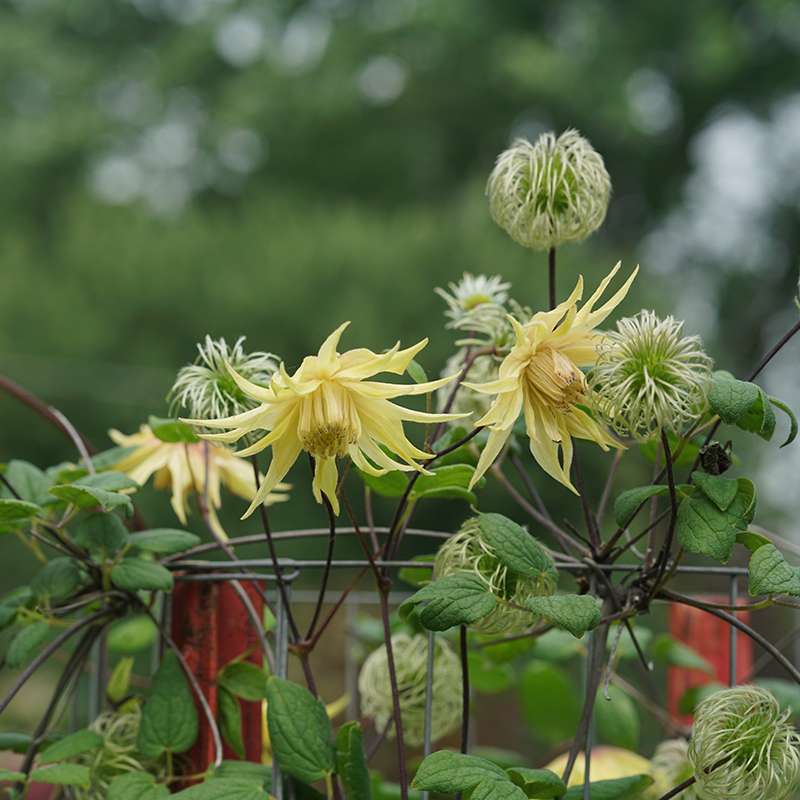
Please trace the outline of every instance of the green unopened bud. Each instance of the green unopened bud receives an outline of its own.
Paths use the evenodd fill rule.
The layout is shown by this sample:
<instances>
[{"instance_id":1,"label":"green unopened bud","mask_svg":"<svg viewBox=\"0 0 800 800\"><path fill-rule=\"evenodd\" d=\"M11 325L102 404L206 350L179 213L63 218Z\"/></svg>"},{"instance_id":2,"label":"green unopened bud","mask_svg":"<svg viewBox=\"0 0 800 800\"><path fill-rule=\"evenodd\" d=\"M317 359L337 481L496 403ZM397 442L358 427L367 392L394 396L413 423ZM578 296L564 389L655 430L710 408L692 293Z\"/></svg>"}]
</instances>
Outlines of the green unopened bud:
<instances>
[{"instance_id":1,"label":"green unopened bud","mask_svg":"<svg viewBox=\"0 0 800 800\"><path fill-rule=\"evenodd\" d=\"M130 657L124 657L119 660L115 666L111 674L107 685L106 694L109 700L114 704L118 704L128 695L132 671L134 664L134 658Z\"/></svg>"},{"instance_id":2,"label":"green unopened bud","mask_svg":"<svg viewBox=\"0 0 800 800\"><path fill-rule=\"evenodd\" d=\"M411 746L423 744L425 725L426 682L428 653L428 636L420 635L395 634L391 639L399 693L404 739ZM433 669L431 735L433 742L457 729L461 721L462 701L461 687L462 673L459 657L443 637L437 636L435 640L434 665ZM363 715L373 719L377 729L382 730L393 716L393 702L390 684L386 647L382 646L366 659L360 672L358 684ZM393 728L388 735L393 739L395 735Z\"/></svg>"},{"instance_id":3,"label":"green unopened bud","mask_svg":"<svg viewBox=\"0 0 800 800\"><path fill-rule=\"evenodd\" d=\"M533 144L524 139L518 139L499 156L486 186L491 216L513 239L523 246L541 250L586 238L602 224L607 212L611 188L610 179L602 158L579 132L569 129L557 137L552 133L545 133Z\"/></svg>"}]
</instances>

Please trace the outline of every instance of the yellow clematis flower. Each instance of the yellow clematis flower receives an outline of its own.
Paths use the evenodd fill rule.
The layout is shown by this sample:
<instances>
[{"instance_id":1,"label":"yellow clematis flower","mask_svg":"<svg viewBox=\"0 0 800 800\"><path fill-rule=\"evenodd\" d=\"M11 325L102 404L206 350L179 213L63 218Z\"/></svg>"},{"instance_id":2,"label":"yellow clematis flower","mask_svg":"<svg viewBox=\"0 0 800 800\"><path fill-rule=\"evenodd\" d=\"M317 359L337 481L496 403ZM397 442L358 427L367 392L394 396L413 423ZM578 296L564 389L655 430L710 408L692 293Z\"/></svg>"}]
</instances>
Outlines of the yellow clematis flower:
<instances>
[{"instance_id":1,"label":"yellow clematis flower","mask_svg":"<svg viewBox=\"0 0 800 800\"><path fill-rule=\"evenodd\" d=\"M136 448L116 464L114 469L127 475L141 485L155 475L154 484L155 489L172 488L171 506L183 525L187 522L187 497L192 492L203 493L207 490L212 524L225 536L216 519L215 510L221 507L221 484L234 494L250 502L256 496L256 489L252 465L223 446L201 443L166 442L156 437L147 425L142 425L138 433L126 435L117 430L108 431L110 437L117 445ZM286 484L277 484L273 487L275 491L264 498L267 505L288 500L288 495L284 493L291 487ZM206 461L208 465L208 475L206 478Z\"/></svg>"},{"instance_id":2,"label":"yellow clematis flower","mask_svg":"<svg viewBox=\"0 0 800 800\"><path fill-rule=\"evenodd\" d=\"M336 458L347 456L364 472L378 476L397 470L425 472L418 461L431 459L431 454L419 449L405 436L403 421L430 423L453 420L467 415L426 413L397 406L389 401L402 395L417 395L431 392L451 381L455 376L413 385L402 385L365 380L379 373L403 374L416 354L426 346L428 339L401 351L398 344L382 355L360 347L339 355L337 348L342 333L350 323L346 322L336 329L324 342L316 355L306 357L291 377L282 364L268 387L260 386L245 379L228 365L231 375L244 394L261 403L255 409L223 419L211 420L183 420L193 425L231 430L217 434L201 434L206 439L234 442L254 430L267 430L268 434L236 454L245 457L272 447L272 460L261 489L242 518L248 517L286 474L304 449L314 458L313 494L319 503L324 493L337 515L340 508L336 492L338 477ZM386 453L381 446L388 448L401 462Z\"/></svg>"},{"instance_id":3,"label":"yellow clematis flower","mask_svg":"<svg viewBox=\"0 0 800 800\"><path fill-rule=\"evenodd\" d=\"M480 384L464 383L472 390L496 396L489 410L475 425L489 427L490 433L471 481L471 487L487 471L505 444L518 417L523 412L532 456L548 474L577 494L569 476L573 452L572 437L594 441L603 449L623 447L579 405L585 401L587 388L585 377L580 368L593 365L598 358L597 346L602 336L594 330L625 297L638 271L638 266L619 291L599 308L594 307L620 267L619 262L601 283L595 293L578 309L578 301L582 298L583 280L581 275L570 297L550 311L536 313L524 326L511 317L516 336L516 343L500 365L498 379Z\"/></svg>"}]
</instances>

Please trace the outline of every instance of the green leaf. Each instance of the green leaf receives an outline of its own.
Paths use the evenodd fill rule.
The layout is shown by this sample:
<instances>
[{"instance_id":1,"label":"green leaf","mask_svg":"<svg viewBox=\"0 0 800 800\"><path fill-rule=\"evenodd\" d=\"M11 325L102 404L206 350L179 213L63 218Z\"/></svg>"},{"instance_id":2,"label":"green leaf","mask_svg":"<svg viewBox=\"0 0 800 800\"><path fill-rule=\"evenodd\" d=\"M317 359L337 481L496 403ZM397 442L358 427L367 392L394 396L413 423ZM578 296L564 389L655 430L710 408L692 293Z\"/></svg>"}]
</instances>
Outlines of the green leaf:
<instances>
[{"instance_id":1,"label":"green leaf","mask_svg":"<svg viewBox=\"0 0 800 800\"><path fill-rule=\"evenodd\" d=\"M193 786L188 789L179 792L171 796L185 800L268 800L269 795L262 788L251 781L234 779L221 779L213 778L203 783Z\"/></svg>"},{"instance_id":2,"label":"green leaf","mask_svg":"<svg viewBox=\"0 0 800 800\"><path fill-rule=\"evenodd\" d=\"M437 459L437 465L442 466L448 464L468 464L474 466L477 464L477 457L474 450L470 446L469 441L448 454ZM465 426L458 426L448 427L446 431L437 439L432 448L434 452L440 452L461 441L467 436L470 431Z\"/></svg>"},{"instance_id":3,"label":"green leaf","mask_svg":"<svg viewBox=\"0 0 800 800\"><path fill-rule=\"evenodd\" d=\"M736 424L739 428L757 434L769 442L773 434L777 422L769 400L761 388L755 384L735 379L730 373L719 371L714 373L712 385L709 394L709 405L714 412L719 415L722 421L731 424Z\"/></svg>"},{"instance_id":4,"label":"green leaf","mask_svg":"<svg viewBox=\"0 0 800 800\"><path fill-rule=\"evenodd\" d=\"M7 782L24 782L27 780L27 776L21 772L4 769L0 769L0 784Z\"/></svg>"},{"instance_id":5,"label":"green leaf","mask_svg":"<svg viewBox=\"0 0 800 800\"><path fill-rule=\"evenodd\" d=\"M624 528L629 525L634 514L641 504L655 496L666 494L670 491L667 486L657 484L633 488L623 492L617 496L614 505L614 513L616 522L619 528Z\"/></svg>"},{"instance_id":6,"label":"green leaf","mask_svg":"<svg viewBox=\"0 0 800 800\"><path fill-rule=\"evenodd\" d=\"M668 432L669 447L674 459L674 467L678 468L691 466L697 458L700 452L702 440L694 440L686 442L676 459L675 454L680 446L681 438L672 432ZM640 445L640 451L648 461L652 463L661 458L661 445L659 437L654 437Z\"/></svg>"},{"instance_id":7,"label":"green leaf","mask_svg":"<svg viewBox=\"0 0 800 800\"><path fill-rule=\"evenodd\" d=\"M707 474L696 470L692 475L692 480L709 500L713 502L721 512L726 511L734 501L739 488L737 480L719 476Z\"/></svg>"},{"instance_id":8,"label":"green leaf","mask_svg":"<svg viewBox=\"0 0 800 800\"><path fill-rule=\"evenodd\" d=\"M47 747L39 756L39 762L44 764L67 760L88 752L92 752L103 746L104 740L98 733L89 729L83 729L66 736Z\"/></svg>"},{"instance_id":9,"label":"green leaf","mask_svg":"<svg viewBox=\"0 0 800 800\"><path fill-rule=\"evenodd\" d=\"M23 500L11 499L0 499L0 525L16 525L26 520L31 519L43 513L42 508L37 504Z\"/></svg>"},{"instance_id":10,"label":"green leaf","mask_svg":"<svg viewBox=\"0 0 800 800\"><path fill-rule=\"evenodd\" d=\"M50 488L50 494L62 500L73 503L79 508L90 508L99 505L103 511L110 511L121 506L128 514L132 513L133 505L129 495L119 493L120 489L136 488L139 484L121 473L113 472L103 472L84 477L74 483L60 484Z\"/></svg>"},{"instance_id":11,"label":"green leaf","mask_svg":"<svg viewBox=\"0 0 800 800\"><path fill-rule=\"evenodd\" d=\"M59 557L48 562L37 574L31 582L31 587L38 599L47 598L55 602L60 602L72 596L87 584L88 577L80 562L74 559L66 557Z\"/></svg>"},{"instance_id":12,"label":"green leaf","mask_svg":"<svg viewBox=\"0 0 800 800\"><path fill-rule=\"evenodd\" d=\"M443 794L448 794L471 790L485 779L506 780L506 776L503 770L490 761L476 756L472 756L446 750L441 750L428 755L420 765L411 784L412 788Z\"/></svg>"},{"instance_id":13,"label":"green leaf","mask_svg":"<svg viewBox=\"0 0 800 800\"><path fill-rule=\"evenodd\" d=\"M15 669L25 666L31 661L50 636L50 627L47 622L35 622L19 630L9 644L6 654L5 663L8 668Z\"/></svg>"},{"instance_id":14,"label":"green leaf","mask_svg":"<svg viewBox=\"0 0 800 800\"><path fill-rule=\"evenodd\" d=\"M576 686L564 670L553 664L538 660L532 660L526 666L521 676L520 687L522 710L531 732L536 738L549 744L554 745L567 740L574 736L580 715L581 704Z\"/></svg>"},{"instance_id":15,"label":"green leaf","mask_svg":"<svg viewBox=\"0 0 800 800\"><path fill-rule=\"evenodd\" d=\"M564 594L529 598L524 604L533 612L559 627L568 631L577 638L582 637L586 631L591 630L599 624L601 618L599 602L593 597L588 595Z\"/></svg>"},{"instance_id":16,"label":"green leaf","mask_svg":"<svg viewBox=\"0 0 800 800\"><path fill-rule=\"evenodd\" d=\"M417 604L425 603L424 607L419 611L419 620L426 629L434 631L443 631L460 624L470 624L483 618L495 608L497 600L488 590L485 584L475 575L464 573L458 573L441 578L419 590L399 607L401 617L406 616Z\"/></svg>"},{"instance_id":17,"label":"green leaf","mask_svg":"<svg viewBox=\"0 0 800 800\"><path fill-rule=\"evenodd\" d=\"M500 664L494 663L486 657L484 650L470 652L468 656L470 684L477 692L487 694L495 694L508 690L515 683L515 673L513 668L510 664L504 663Z\"/></svg>"},{"instance_id":18,"label":"green leaf","mask_svg":"<svg viewBox=\"0 0 800 800\"><path fill-rule=\"evenodd\" d=\"M333 746L331 725L324 705L298 684L273 676L268 681L267 688L268 710L268 726L274 755L282 770L302 781L310 783L321 779L335 771L335 754Z\"/></svg>"},{"instance_id":19,"label":"green leaf","mask_svg":"<svg viewBox=\"0 0 800 800\"><path fill-rule=\"evenodd\" d=\"M749 564L749 585L748 589L751 596L782 594L800 596L800 568L791 566L777 548L771 543L760 547L752 554Z\"/></svg>"},{"instance_id":20,"label":"green leaf","mask_svg":"<svg viewBox=\"0 0 800 800\"><path fill-rule=\"evenodd\" d=\"M424 369L416 360L412 359L406 369L407 373L415 383L419 384L428 382L428 378Z\"/></svg>"},{"instance_id":21,"label":"green leaf","mask_svg":"<svg viewBox=\"0 0 800 800\"><path fill-rule=\"evenodd\" d=\"M715 693L725 688L722 684L715 681L709 682L711 683L691 687L683 693L678 702L678 713L691 715L700 703Z\"/></svg>"},{"instance_id":22,"label":"green leaf","mask_svg":"<svg viewBox=\"0 0 800 800\"><path fill-rule=\"evenodd\" d=\"M756 503L755 487L750 480L739 478L737 493L733 501L726 511L720 511L718 507L701 492L683 499L678 509L676 530L679 543L690 552L708 556L724 563L729 559L736 541L737 534L747 529L754 516Z\"/></svg>"},{"instance_id":23,"label":"green leaf","mask_svg":"<svg viewBox=\"0 0 800 800\"><path fill-rule=\"evenodd\" d=\"M107 648L112 652L123 654L135 654L152 646L156 640L158 634L158 630L154 622L146 615L142 614L128 617L114 624L109 630L107 637Z\"/></svg>"},{"instance_id":24,"label":"green leaf","mask_svg":"<svg viewBox=\"0 0 800 800\"><path fill-rule=\"evenodd\" d=\"M554 562L547 552L524 528L505 516L495 513L481 513L477 517L481 539L494 551L498 560L512 572L539 581L545 576L549 576L554 580L558 577Z\"/></svg>"},{"instance_id":25,"label":"green leaf","mask_svg":"<svg viewBox=\"0 0 800 800\"><path fill-rule=\"evenodd\" d=\"M790 425L790 431L786 440L781 444L781 448L790 444L794 441L798 434L798 422L797 418L792 410L789 406L773 396L767 396L770 403L781 410L789 417Z\"/></svg>"},{"instance_id":26,"label":"green leaf","mask_svg":"<svg viewBox=\"0 0 800 800\"><path fill-rule=\"evenodd\" d=\"M269 788L271 784L272 774L272 769L268 765L245 761L234 761L228 760L222 762L219 767L214 771L214 779L222 778L240 781L247 781L255 784L262 788Z\"/></svg>"},{"instance_id":27,"label":"green leaf","mask_svg":"<svg viewBox=\"0 0 800 800\"><path fill-rule=\"evenodd\" d=\"M410 496L411 500L428 499L460 499L474 504L477 498L467 488L475 469L467 464L459 463L439 466L431 471L432 475L421 475L416 481ZM403 472L395 471L382 476L375 476L359 471L362 481L375 493L384 497L399 498L405 493L409 479Z\"/></svg>"},{"instance_id":28,"label":"green leaf","mask_svg":"<svg viewBox=\"0 0 800 800\"><path fill-rule=\"evenodd\" d=\"M730 373L723 371L716 371L713 376L713 381L708 397L710 407L725 423L734 424L748 412L759 400L759 387L755 384L737 380Z\"/></svg>"},{"instance_id":29,"label":"green leaf","mask_svg":"<svg viewBox=\"0 0 800 800\"><path fill-rule=\"evenodd\" d=\"M610 700L606 699L602 690L598 693L595 706L595 718L599 740L603 743L633 751L638 750L641 726L639 715L635 704L627 694L616 686L608 686Z\"/></svg>"},{"instance_id":30,"label":"green leaf","mask_svg":"<svg viewBox=\"0 0 800 800\"><path fill-rule=\"evenodd\" d=\"M93 513L81 520L76 524L73 537L78 545L89 551L97 560L101 562L114 557L128 542L129 534L124 524L114 513Z\"/></svg>"},{"instance_id":31,"label":"green leaf","mask_svg":"<svg viewBox=\"0 0 800 800\"><path fill-rule=\"evenodd\" d=\"M761 547L767 544L771 544L771 540L764 535L755 531L749 530L737 533L736 542L743 545L752 553Z\"/></svg>"},{"instance_id":32,"label":"green leaf","mask_svg":"<svg viewBox=\"0 0 800 800\"><path fill-rule=\"evenodd\" d=\"M9 751L21 754L25 753L30 745L32 738L29 734L13 732L0 732L0 751Z\"/></svg>"},{"instance_id":33,"label":"green leaf","mask_svg":"<svg viewBox=\"0 0 800 800\"><path fill-rule=\"evenodd\" d=\"M221 736L239 758L245 758L245 747L243 738L241 709L237 698L223 687L218 686L218 720Z\"/></svg>"},{"instance_id":34,"label":"green leaf","mask_svg":"<svg viewBox=\"0 0 800 800\"><path fill-rule=\"evenodd\" d=\"M255 702L264 700L266 696L267 677L262 668L255 664L245 661L233 661L225 666L218 677L218 685L224 688L230 693L247 701Z\"/></svg>"},{"instance_id":35,"label":"green leaf","mask_svg":"<svg viewBox=\"0 0 800 800\"><path fill-rule=\"evenodd\" d=\"M555 628L536 638L534 648L536 657L551 661L562 661L570 659L581 652L581 644L568 632Z\"/></svg>"},{"instance_id":36,"label":"green leaf","mask_svg":"<svg viewBox=\"0 0 800 800\"><path fill-rule=\"evenodd\" d=\"M135 661L133 657L127 656L119 660L112 671L107 684L106 691L107 698L113 703L120 703L129 694L131 677Z\"/></svg>"},{"instance_id":37,"label":"green leaf","mask_svg":"<svg viewBox=\"0 0 800 800\"><path fill-rule=\"evenodd\" d=\"M650 649L651 654L656 661L672 666L698 670L713 675L714 670L712 665L694 650L685 644L675 639L666 632L656 637Z\"/></svg>"},{"instance_id":38,"label":"green leaf","mask_svg":"<svg viewBox=\"0 0 800 800\"><path fill-rule=\"evenodd\" d=\"M590 782L590 800L640 800L642 792L653 784L653 778L648 775L637 775L618 779ZM584 794L583 785L571 787L563 797L563 800L583 800Z\"/></svg>"},{"instance_id":39,"label":"green leaf","mask_svg":"<svg viewBox=\"0 0 800 800\"><path fill-rule=\"evenodd\" d=\"M506 771L513 782L522 789L528 798L547 800L560 797L567 789L561 778L549 769L533 769L522 767L514 767Z\"/></svg>"},{"instance_id":40,"label":"green leaf","mask_svg":"<svg viewBox=\"0 0 800 800\"><path fill-rule=\"evenodd\" d=\"M195 434L191 426L177 419L167 418L161 418L154 416L149 416L148 424L153 434L162 441L170 443L194 443L200 441L199 437Z\"/></svg>"},{"instance_id":41,"label":"green leaf","mask_svg":"<svg viewBox=\"0 0 800 800\"><path fill-rule=\"evenodd\" d=\"M404 567L399 570L398 577L403 581L414 588L418 588L431 582L433 573L432 566L435 560L435 554L421 554L413 557L413 561L431 565L427 567Z\"/></svg>"},{"instance_id":42,"label":"green leaf","mask_svg":"<svg viewBox=\"0 0 800 800\"><path fill-rule=\"evenodd\" d=\"M451 464L434 468L431 475L421 475L415 483L410 496L411 500L426 499L452 499L463 500L474 505L477 501L475 495L467 488L474 473L474 468L466 464Z\"/></svg>"},{"instance_id":43,"label":"green leaf","mask_svg":"<svg viewBox=\"0 0 800 800\"><path fill-rule=\"evenodd\" d=\"M138 738L138 747L142 755L148 758L158 758L166 752L181 753L189 749L194 743L198 734L198 719L193 697L187 679L179 662L174 653L167 651L154 678L149 695L143 707Z\"/></svg>"},{"instance_id":44,"label":"green leaf","mask_svg":"<svg viewBox=\"0 0 800 800\"><path fill-rule=\"evenodd\" d=\"M506 778L502 779L492 778L486 778L477 785L470 796L470 800L527 800L527 795L516 785Z\"/></svg>"},{"instance_id":45,"label":"green leaf","mask_svg":"<svg viewBox=\"0 0 800 800\"><path fill-rule=\"evenodd\" d=\"M145 772L130 772L114 778L109 785L107 800L160 800L171 796L167 786L155 783L155 776Z\"/></svg>"},{"instance_id":46,"label":"green leaf","mask_svg":"<svg viewBox=\"0 0 800 800\"><path fill-rule=\"evenodd\" d=\"M336 771L341 780L347 800L371 800L372 794L370 777L363 746L363 734L358 722L348 722L341 726L336 736Z\"/></svg>"},{"instance_id":47,"label":"green leaf","mask_svg":"<svg viewBox=\"0 0 800 800\"><path fill-rule=\"evenodd\" d=\"M161 564L134 557L127 557L111 569L111 581L118 588L129 591L147 590L154 591L171 591L173 587L173 578L171 573Z\"/></svg>"},{"instance_id":48,"label":"green leaf","mask_svg":"<svg viewBox=\"0 0 800 800\"><path fill-rule=\"evenodd\" d=\"M4 477L14 489L20 499L40 506L52 501L49 491L51 481L46 474L37 467L27 462L19 460L12 460L6 466L3 472ZM4 484L0 484L0 497L12 498L13 494Z\"/></svg>"},{"instance_id":49,"label":"green leaf","mask_svg":"<svg viewBox=\"0 0 800 800\"><path fill-rule=\"evenodd\" d=\"M8 627L16 621L17 612L17 608L4 604L0 604L0 631L1 631Z\"/></svg>"},{"instance_id":50,"label":"green leaf","mask_svg":"<svg viewBox=\"0 0 800 800\"><path fill-rule=\"evenodd\" d=\"M132 534L128 537L130 544L140 550L165 555L177 553L190 549L200 543L200 537L187 531L172 529L153 529Z\"/></svg>"},{"instance_id":51,"label":"green leaf","mask_svg":"<svg viewBox=\"0 0 800 800\"><path fill-rule=\"evenodd\" d=\"M792 681L776 678L759 678L754 681L755 684L771 692L775 697L783 709L788 709L796 720L800 715L800 685Z\"/></svg>"},{"instance_id":52,"label":"green leaf","mask_svg":"<svg viewBox=\"0 0 800 800\"><path fill-rule=\"evenodd\" d=\"M30 777L30 782L67 786L77 786L83 788L87 788L91 785L90 770L88 766L74 764L62 763L42 767L33 770Z\"/></svg>"}]
</instances>

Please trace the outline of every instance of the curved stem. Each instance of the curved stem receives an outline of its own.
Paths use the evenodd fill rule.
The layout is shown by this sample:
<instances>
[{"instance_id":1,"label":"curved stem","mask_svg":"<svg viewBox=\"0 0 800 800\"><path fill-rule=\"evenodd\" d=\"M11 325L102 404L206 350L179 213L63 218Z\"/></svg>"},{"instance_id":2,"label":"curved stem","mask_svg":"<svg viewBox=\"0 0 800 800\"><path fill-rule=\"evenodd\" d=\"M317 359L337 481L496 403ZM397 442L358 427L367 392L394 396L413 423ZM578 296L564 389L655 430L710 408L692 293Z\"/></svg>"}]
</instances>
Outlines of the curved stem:
<instances>
[{"instance_id":1,"label":"curved stem","mask_svg":"<svg viewBox=\"0 0 800 800\"><path fill-rule=\"evenodd\" d=\"M323 572L319 593L312 618L307 632L305 637L306 641L313 639L315 631L321 612L330 575L335 543L336 531L336 517L329 499L323 493L323 501L329 516L329 534L325 565Z\"/></svg>"},{"instance_id":2,"label":"curved stem","mask_svg":"<svg viewBox=\"0 0 800 800\"><path fill-rule=\"evenodd\" d=\"M63 645L77 633L84 628L91 625L110 613L108 609L103 609L77 622L62 632L54 639L31 661L17 678L9 691L0 703L0 715L3 712L32 675Z\"/></svg>"},{"instance_id":3,"label":"curved stem","mask_svg":"<svg viewBox=\"0 0 800 800\"><path fill-rule=\"evenodd\" d=\"M94 471L89 455L95 451L89 441L79 433L61 412L46 403L29 391L5 376L0 374L0 389L21 402L64 433L76 447L82 457L86 462L87 469L90 473Z\"/></svg>"},{"instance_id":4,"label":"curved stem","mask_svg":"<svg viewBox=\"0 0 800 800\"><path fill-rule=\"evenodd\" d=\"M669 800L678 796L686 789L692 786L696 781L696 776L692 776L685 780L662 796L658 800Z\"/></svg>"},{"instance_id":5,"label":"curved stem","mask_svg":"<svg viewBox=\"0 0 800 800\"><path fill-rule=\"evenodd\" d=\"M711 607L700 601L662 588L658 596L673 602L694 607L725 621L745 634L767 651L779 663L783 666L796 682L800 684L800 670L765 637L740 620L733 614Z\"/></svg>"}]
</instances>

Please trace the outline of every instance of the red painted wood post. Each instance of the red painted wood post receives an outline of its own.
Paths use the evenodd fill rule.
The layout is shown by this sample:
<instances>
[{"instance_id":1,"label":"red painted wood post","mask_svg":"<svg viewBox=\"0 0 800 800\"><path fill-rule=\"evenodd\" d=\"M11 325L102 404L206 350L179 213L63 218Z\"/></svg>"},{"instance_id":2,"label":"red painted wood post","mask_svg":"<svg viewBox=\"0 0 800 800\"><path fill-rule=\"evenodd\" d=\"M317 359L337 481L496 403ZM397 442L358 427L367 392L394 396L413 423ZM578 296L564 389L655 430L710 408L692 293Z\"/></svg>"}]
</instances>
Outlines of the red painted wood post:
<instances>
[{"instance_id":1,"label":"red painted wood post","mask_svg":"<svg viewBox=\"0 0 800 800\"><path fill-rule=\"evenodd\" d=\"M690 647L710 663L714 671L713 676L699 670L676 667L669 667L667 679L667 691L668 709L673 717L683 724L691 724L693 716L680 713L678 706L680 699L688 689L716 681L725 685L730 684L730 627L725 621L694 607L673 603L669 610L669 632L674 638ZM739 633L736 648L736 675L739 682L749 680L753 665L753 641ZM710 602L723 603L730 602L728 595L706 595L699 598ZM749 611L738 611L737 616L742 622L749 623Z\"/></svg>"},{"instance_id":2,"label":"red painted wood post","mask_svg":"<svg viewBox=\"0 0 800 800\"><path fill-rule=\"evenodd\" d=\"M243 656L249 661L261 665L263 656L258 639L243 603L230 583L178 581L172 595L171 624L173 638L195 675L212 711L216 716L218 706L216 682L219 671L233 659ZM243 735L247 760L260 762L262 747L261 704L256 702L242 702ZM200 725L198 740L188 754L189 771L194 774L203 773L214 760L215 752L210 730L203 713L196 701ZM255 588L248 582L242 584L260 618L263 613L263 601ZM225 759L237 759L236 754L225 745L224 754Z\"/></svg>"}]
</instances>

